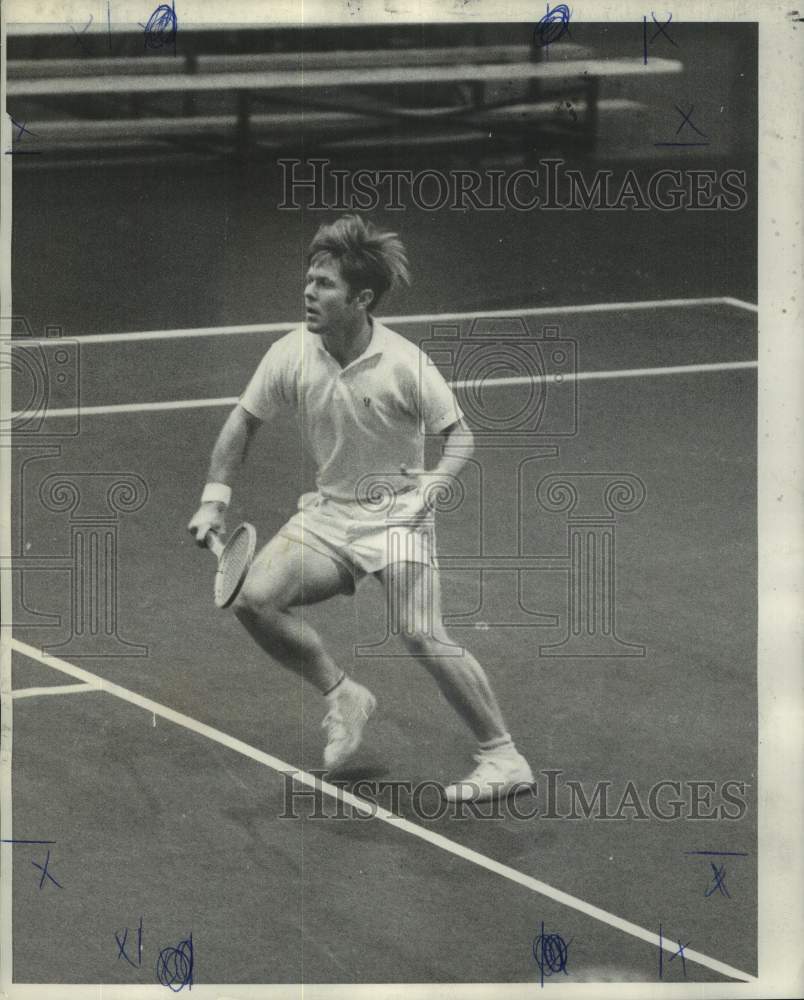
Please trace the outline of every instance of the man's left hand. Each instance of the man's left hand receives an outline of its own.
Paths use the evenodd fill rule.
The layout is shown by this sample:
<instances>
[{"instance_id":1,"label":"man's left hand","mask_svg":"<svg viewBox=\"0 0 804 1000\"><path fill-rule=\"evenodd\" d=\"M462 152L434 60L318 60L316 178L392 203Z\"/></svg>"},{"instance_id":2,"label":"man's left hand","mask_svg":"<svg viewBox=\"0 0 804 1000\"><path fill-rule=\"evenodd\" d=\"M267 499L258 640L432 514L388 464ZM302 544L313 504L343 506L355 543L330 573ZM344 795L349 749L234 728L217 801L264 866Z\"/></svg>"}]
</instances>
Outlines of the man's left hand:
<instances>
[{"instance_id":1,"label":"man's left hand","mask_svg":"<svg viewBox=\"0 0 804 1000\"><path fill-rule=\"evenodd\" d=\"M436 470L410 469L403 465L400 468L400 473L416 487L422 499L422 508L416 516L416 521L423 521L430 517L439 505L439 501L452 495L453 489L449 476Z\"/></svg>"}]
</instances>

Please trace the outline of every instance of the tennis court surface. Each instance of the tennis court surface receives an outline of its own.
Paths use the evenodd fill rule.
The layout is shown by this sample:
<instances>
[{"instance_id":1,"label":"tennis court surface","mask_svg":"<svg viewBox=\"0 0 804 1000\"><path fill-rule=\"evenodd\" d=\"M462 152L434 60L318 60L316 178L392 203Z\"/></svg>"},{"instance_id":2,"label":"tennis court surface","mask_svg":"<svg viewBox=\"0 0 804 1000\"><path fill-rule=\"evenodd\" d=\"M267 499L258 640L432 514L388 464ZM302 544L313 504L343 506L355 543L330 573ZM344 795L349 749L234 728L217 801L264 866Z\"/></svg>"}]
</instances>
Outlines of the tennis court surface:
<instances>
[{"instance_id":1,"label":"tennis court surface","mask_svg":"<svg viewBox=\"0 0 804 1000\"><path fill-rule=\"evenodd\" d=\"M756 309L732 299L615 308L521 311L530 331L574 345L572 424L506 448L487 441L464 477L464 501L439 516L438 543L444 566L444 607L453 636L473 650L492 677L512 733L538 775L537 794L518 797L519 810L538 816L439 814L435 788L467 773L473 743L429 679L388 632L384 598L377 583L303 612L342 664L378 695L379 708L353 766L337 784L310 786L322 752L322 700L260 653L232 616L212 605L213 561L187 535L217 429L263 353L280 331L219 331L176 337L87 338L64 363L71 376L53 387L47 420L16 439L14 480L15 600L13 728L13 827L7 814L3 834L13 845L14 982L151 984L192 971L192 983L419 983L637 981L712 982L756 976ZM615 629L622 655L553 655L568 633L568 534L572 513L539 505L539 485L549 476L585 485L626 478L641 499L616 514ZM314 472L300 457L298 433L290 423L262 430L236 492L229 524L248 518L265 542L291 513ZM98 597L102 616L76 602L76 548L90 524L114 546L89 555L108 591ZM532 388L503 369L474 405L500 420L527 407ZM608 792L610 817L567 818L570 783ZM684 816L658 819L649 796L660 782L679 782ZM471 320L423 317L390 326L426 347L435 325L467 328ZM370 792L360 779L419 785L419 800ZM31 397L22 378L15 383L17 410ZM600 495L583 510L596 531ZM19 346L49 359L58 346ZM558 796L553 817L545 800L551 780ZM621 805L630 784L643 808ZM98 571L99 552L112 552L115 565ZM674 787L665 785L659 801L668 814Z\"/></svg>"}]
</instances>

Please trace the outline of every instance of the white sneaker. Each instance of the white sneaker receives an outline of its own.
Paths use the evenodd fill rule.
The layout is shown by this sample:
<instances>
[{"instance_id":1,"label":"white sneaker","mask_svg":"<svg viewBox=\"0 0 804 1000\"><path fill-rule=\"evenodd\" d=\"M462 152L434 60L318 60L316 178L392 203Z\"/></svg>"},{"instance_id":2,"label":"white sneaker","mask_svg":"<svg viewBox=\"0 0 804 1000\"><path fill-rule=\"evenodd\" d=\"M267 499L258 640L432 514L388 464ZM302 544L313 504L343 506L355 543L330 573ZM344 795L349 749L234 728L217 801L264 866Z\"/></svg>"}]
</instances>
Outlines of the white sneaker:
<instances>
[{"instance_id":1,"label":"white sneaker","mask_svg":"<svg viewBox=\"0 0 804 1000\"><path fill-rule=\"evenodd\" d=\"M444 793L447 801L485 801L497 798L504 798L511 794L534 784L534 777L528 762L515 748L507 747L501 749L483 750L473 756L477 765L464 781L447 786Z\"/></svg>"},{"instance_id":2,"label":"white sneaker","mask_svg":"<svg viewBox=\"0 0 804 1000\"><path fill-rule=\"evenodd\" d=\"M324 751L324 763L327 769L331 770L345 763L357 749L360 744L364 727L376 708L376 698L368 689L349 679L343 686L323 720L321 726L327 730L327 744Z\"/></svg>"}]
</instances>

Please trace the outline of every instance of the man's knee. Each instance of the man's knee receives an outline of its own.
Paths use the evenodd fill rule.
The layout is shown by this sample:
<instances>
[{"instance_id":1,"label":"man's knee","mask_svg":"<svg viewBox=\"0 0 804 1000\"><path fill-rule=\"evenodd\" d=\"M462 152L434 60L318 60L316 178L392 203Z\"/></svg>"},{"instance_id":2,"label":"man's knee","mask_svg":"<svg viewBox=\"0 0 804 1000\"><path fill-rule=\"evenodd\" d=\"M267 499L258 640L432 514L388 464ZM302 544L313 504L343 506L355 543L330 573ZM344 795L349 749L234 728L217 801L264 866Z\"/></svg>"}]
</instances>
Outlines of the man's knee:
<instances>
[{"instance_id":1,"label":"man's knee","mask_svg":"<svg viewBox=\"0 0 804 1000\"><path fill-rule=\"evenodd\" d=\"M235 614L241 621L251 620L257 616L267 624L272 618L280 616L286 612L287 608L277 592L258 579L252 579L250 574L246 579L232 606Z\"/></svg>"}]
</instances>

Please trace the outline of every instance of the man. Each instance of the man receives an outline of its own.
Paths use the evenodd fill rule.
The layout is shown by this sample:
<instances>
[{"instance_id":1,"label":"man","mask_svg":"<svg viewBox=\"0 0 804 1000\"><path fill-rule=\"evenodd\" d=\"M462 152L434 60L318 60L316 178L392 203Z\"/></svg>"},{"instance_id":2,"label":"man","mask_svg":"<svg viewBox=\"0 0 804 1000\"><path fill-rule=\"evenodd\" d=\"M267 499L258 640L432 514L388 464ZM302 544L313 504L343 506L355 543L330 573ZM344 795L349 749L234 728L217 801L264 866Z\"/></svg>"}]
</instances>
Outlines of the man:
<instances>
[{"instance_id":1,"label":"man","mask_svg":"<svg viewBox=\"0 0 804 1000\"><path fill-rule=\"evenodd\" d=\"M223 533L233 479L258 428L283 408L297 413L306 444L317 464L317 490L300 498L298 511L256 557L235 603L234 612L259 645L283 666L301 675L321 693L330 706L322 723L328 735L323 761L330 770L343 765L358 748L365 724L376 708L376 698L335 663L313 628L290 610L355 590L356 581L373 574L391 596L402 641L428 671L479 742L475 768L466 780L446 787L447 800L481 800L506 795L534 781L531 768L514 746L485 673L471 654L452 643L441 622L439 577L433 558L432 506L440 485L458 475L472 451L472 438L447 382L416 346L373 319L373 313L384 293L398 281L409 282L405 249L394 233L382 232L351 214L318 231L309 249L305 290L305 324L273 343L222 429L213 450L201 505L188 527L200 545L209 531ZM425 434L440 434L444 453L436 470L423 471ZM394 525L389 527L385 505L375 503L379 497L392 502Z\"/></svg>"}]
</instances>

